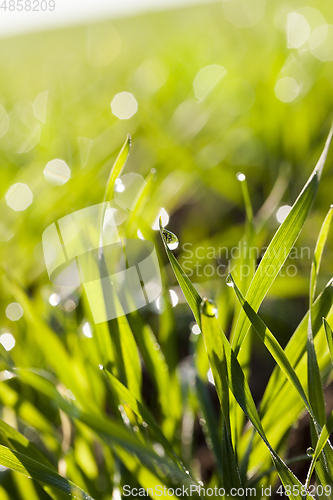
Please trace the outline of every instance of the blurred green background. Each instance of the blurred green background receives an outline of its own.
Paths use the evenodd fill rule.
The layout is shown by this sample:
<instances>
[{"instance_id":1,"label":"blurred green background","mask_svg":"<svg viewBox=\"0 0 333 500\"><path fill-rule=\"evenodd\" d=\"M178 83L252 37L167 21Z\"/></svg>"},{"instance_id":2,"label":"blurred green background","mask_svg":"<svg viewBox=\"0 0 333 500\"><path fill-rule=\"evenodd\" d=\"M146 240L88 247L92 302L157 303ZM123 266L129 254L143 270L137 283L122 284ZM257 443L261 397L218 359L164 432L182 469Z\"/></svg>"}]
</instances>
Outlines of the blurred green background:
<instances>
[{"instance_id":1,"label":"blurred green background","mask_svg":"<svg viewBox=\"0 0 333 500\"><path fill-rule=\"evenodd\" d=\"M101 202L111 166L128 133L132 136L132 149L124 173L135 172L146 178L152 168L156 169L151 195L146 207L145 220L152 224L162 206L170 216L168 228L178 235L180 242L177 255L192 273L191 280L199 284L205 295L217 298L226 294L225 278L201 276L195 270L195 264L217 266L220 262L202 250L203 259L187 260L182 244L191 243L195 247L233 248L244 234L245 209L240 184L235 175L240 171L246 175L258 229L256 243L260 248L267 245L279 224L276 214L280 206L292 205L319 157L332 120L333 90L333 8L331 0L268 2L264 11L264 1L227 1L135 16L65 29L0 39L0 188L1 192L0 251L2 282L0 293L0 328L12 334L17 342L12 352L18 366L44 367L43 355L27 352L25 315L16 322L10 321L5 312L13 297L3 274L5 270L16 277L38 305L42 317L62 336L61 324L75 332L83 327L79 309L76 316L62 304L54 309L49 303L49 297L58 291L49 281L44 262L41 241L43 230L57 219L76 210ZM308 278L311 260L306 256L290 263L297 265L297 276L276 280L261 311L268 326L273 325L281 343L285 343L307 309ZM296 246L313 249L320 226L332 201L333 175L331 151L324 172L317 199ZM180 360L188 354L189 325L193 319L176 286L179 303L174 309L177 352ZM58 176L46 180L43 169L53 159L62 159L70 168L70 179L60 186ZM324 257L319 289L332 277L333 241L330 237ZM253 357L262 368L264 381L271 365L262 348ZM159 311L151 307L147 314L152 325L158 325ZM260 375L254 382L254 394L260 399L263 382ZM33 201L23 210L13 210L8 204L29 201ZM7 191L16 183L24 183L30 191ZM149 237L162 249L158 232L148 230ZM167 267L168 285L175 286L175 280ZM77 305L81 293L77 290L71 297ZM12 402L2 400L8 416ZM226 313L225 328L230 331L230 317Z\"/></svg>"}]
</instances>

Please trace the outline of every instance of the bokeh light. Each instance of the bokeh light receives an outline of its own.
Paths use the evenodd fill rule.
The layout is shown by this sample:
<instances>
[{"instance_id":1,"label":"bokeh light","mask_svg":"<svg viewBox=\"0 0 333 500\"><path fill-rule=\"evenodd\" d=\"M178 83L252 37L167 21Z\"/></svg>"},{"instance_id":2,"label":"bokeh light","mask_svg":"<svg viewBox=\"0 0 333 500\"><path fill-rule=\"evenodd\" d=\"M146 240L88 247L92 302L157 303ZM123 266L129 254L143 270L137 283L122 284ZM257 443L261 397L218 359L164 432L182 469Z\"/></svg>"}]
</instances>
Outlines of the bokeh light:
<instances>
[{"instance_id":1,"label":"bokeh light","mask_svg":"<svg viewBox=\"0 0 333 500\"><path fill-rule=\"evenodd\" d=\"M70 169L64 160L59 159L56 159L49 161L44 170L44 176L47 182L54 185L62 185L66 183L70 178L71 173Z\"/></svg>"},{"instance_id":2,"label":"bokeh light","mask_svg":"<svg viewBox=\"0 0 333 500\"><path fill-rule=\"evenodd\" d=\"M225 17L230 23L239 28L245 28L254 26L265 14L265 6L266 8L265 0L251 0L251 2L247 0L222 0L223 9Z\"/></svg>"},{"instance_id":3,"label":"bokeh light","mask_svg":"<svg viewBox=\"0 0 333 500\"><path fill-rule=\"evenodd\" d=\"M132 93L126 92L122 92L117 94L112 101L111 105L112 113L121 120L125 120L129 119L137 112L138 108L138 104L135 98Z\"/></svg>"},{"instance_id":4,"label":"bokeh light","mask_svg":"<svg viewBox=\"0 0 333 500\"><path fill-rule=\"evenodd\" d=\"M279 79L276 84L274 89L276 97L283 102L292 102L299 95L300 89L299 85L297 83L294 78L288 77L284 77Z\"/></svg>"},{"instance_id":5,"label":"bokeh light","mask_svg":"<svg viewBox=\"0 0 333 500\"><path fill-rule=\"evenodd\" d=\"M293 12L289 14L288 13L286 29L287 35L287 44L288 48L299 48L309 39L311 31L310 27L307 21L303 15L297 12Z\"/></svg>"},{"instance_id":6,"label":"bokeh light","mask_svg":"<svg viewBox=\"0 0 333 500\"><path fill-rule=\"evenodd\" d=\"M16 211L23 211L32 203L33 199L33 195L30 189L26 184L22 183L14 183L9 189L6 194L6 200L9 207Z\"/></svg>"},{"instance_id":7,"label":"bokeh light","mask_svg":"<svg viewBox=\"0 0 333 500\"><path fill-rule=\"evenodd\" d=\"M224 67L214 64L209 66L202 68L197 75L193 83L194 91L196 96L199 100L203 100L210 91L214 88L227 72Z\"/></svg>"},{"instance_id":8,"label":"bokeh light","mask_svg":"<svg viewBox=\"0 0 333 500\"><path fill-rule=\"evenodd\" d=\"M23 310L22 306L18 303L16 302L12 302L14 303L9 304L6 309L6 315L9 320L14 321L18 321L23 315Z\"/></svg>"}]
</instances>

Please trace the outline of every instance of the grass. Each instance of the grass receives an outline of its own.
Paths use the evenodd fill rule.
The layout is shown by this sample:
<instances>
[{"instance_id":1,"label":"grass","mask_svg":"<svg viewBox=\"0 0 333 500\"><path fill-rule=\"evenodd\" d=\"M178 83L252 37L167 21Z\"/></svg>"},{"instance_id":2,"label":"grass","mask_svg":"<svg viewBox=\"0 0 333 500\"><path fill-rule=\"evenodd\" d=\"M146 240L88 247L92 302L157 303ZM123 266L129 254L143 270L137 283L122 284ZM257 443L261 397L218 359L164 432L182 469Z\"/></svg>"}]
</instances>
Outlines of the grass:
<instances>
[{"instance_id":1,"label":"grass","mask_svg":"<svg viewBox=\"0 0 333 500\"><path fill-rule=\"evenodd\" d=\"M317 498L333 484L333 456L329 437L333 429L331 394L333 337L332 236L332 157L328 141L320 158L330 125L332 103L332 63L319 61L310 51L286 48L283 11L269 3L264 18L253 27L240 30L226 21L220 4L211 4L33 35L0 40L0 103L9 115L9 130L0 137L1 243L0 333L11 332L17 344L8 352L0 346L0 464L8 469L0 473L0 500L38 500L76 498L103 500L125 497L125 485L137 488L196 486L240 489L239 498L246 498L241 489L256 487L255 499L272 497L282 483L290 499ZM163 288L160 311L154 304L107 322L94 324L85 292L77 287L64 291L51 284L46 273L41 243L42 233L54 221L77 210L112 199L118 177L133 170L146 178L146 185L121 228L123 238L137 238L137 231L155 244L161 268ZM215 63L228 70L201 102L196 98L192 85L201 68ZM111 113L110 101L121 90L134 93L139 111L129 120L120 120ZM28 184L34 200L26 210L17 213L6 204L7 189L17 181ZM54 158L64 159L71 169L71 178L61 186L49 185L42 174L47 163ZM282 103L273 92L277 80L286 74L302 82L300 95L291 103ZM171 215L168 227L180 239L178 249L170 251L163 223L159 232L151 229L161 206ZM251 108L245 109L241 90L225 100L225 91L240 80L248 82L255 98ZM246 252L232 257L224 276L217 275L218 265L227 263L224 252L235 247L240 241ZM48 90L45 123L35 117L36 97ZM292 453L290 437L309 418L309 436L298 433L298 453ZM23 307L23 317L10 322L5 308L14 301ZM315 5L330 23L333 12L330 3L322 0ZM293 207L280 225L276 220L276 209L287 204ZM293 252L309 248L304 258L293 259ZM297 266L296 276L285 275L288 264ZM53 307L48 300L52 294L59 294L60 302ZM179 304L174 308L168 290L177 294ZM261 250L259 259L246 249L253 246ZM247 277L239 271L246 264L252 270ZM297 2L288 2L288 10L299 9ZM82 333L88 324L92 335ZM235 177L243 171L247 179Z\"/></svg>"}]
</instances>

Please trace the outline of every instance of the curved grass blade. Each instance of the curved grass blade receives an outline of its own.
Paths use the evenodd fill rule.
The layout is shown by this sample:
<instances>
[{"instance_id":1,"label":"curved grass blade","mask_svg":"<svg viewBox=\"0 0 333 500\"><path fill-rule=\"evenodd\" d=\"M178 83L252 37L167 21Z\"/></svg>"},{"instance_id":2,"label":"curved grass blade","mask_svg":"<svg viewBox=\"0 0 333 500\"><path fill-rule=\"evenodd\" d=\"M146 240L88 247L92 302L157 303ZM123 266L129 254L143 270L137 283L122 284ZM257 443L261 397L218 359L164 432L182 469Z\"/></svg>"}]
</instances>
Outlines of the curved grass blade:
<instances>
[{"instance_id":1,"label":"curved grass blade","mask_svg":"<svg viewBox=\"0 0 333 500\"><path fill-rule=\"evenodd\" d=\"M91 496L90 496L73 483L70 481L64 478L50 468L41 463L34 460L19 452L10 449L4 446L0 445L0 464L27 477L35 480L41 483L55 488L68 494L73 498L81 500L93 500Z\"/></svg>"},{"instance_id":2,"label":"curved grass blade","mask_svg":"<svg viewBox=\"0 0 333 500\"><path fill-rule=\"evenodd\" d=\"M216 459L216 465L219 476L223 479L223 455L222 451L221 440L218 431L218 426L217 421L214 414L214 409L208 393L204 383L198 375L196 377L196 390L201 411L206 422L209 438L210 436L213 451Z\"/></svg>"},{"instance_id":3,"label":"curved grass blade","mask_svg":"<svg viewBox=\"0 0 333 500\"><path fill-rule=\"evenodd\" d=\"M15 429L9 425L0 418L0 440L9 448L19 452L36 461L41 463L47 467L55 470L54 466L44 456L27 438Z\"/></svg>"},{"instance_id":4,"label":"curved grass blade","mask_svg":"<svg viewBox=\"0 0 333 500\"><path fill-rule=\"evenodd\" d=\"M332 137L333 127L330 132L323 151L317 164L311 175L294 204L291 210L275 234L264 255L259 265L246 295L246 300L256 312L277 275L283 265L298 237L309 212L317 190L325 162ZM250 322L246 315L245 311L241 310L238 320L234 336L232 345L236 355L237 356L250 326Z\"/></svg>"},{"instance_id":5,"label":"curved grass blade","mask_svg":"<svg viewBox=\"0 0 333 500\"><path fill-rule=\"evenodd\" d=\"M184 468L179 458L176 454L168 441L163 434L159 426L156 422L154 417L146 406L135 398L127 388L115 377L106 369L104 369L104 373L105 373L112 387L116 392L121 400L130 407L130 408L139 418L142 422L146 422L154 434L156 438L174 460L183 468Z\"/></svg>"},{"instance_id":6,"label":"curved grass blade","mask_svg":"<svg viewBox=\"0 0 333 500\"><path fill-rule=\"evenodd\" d=\"M129 153L131 145L131 137L128 133L126 140L119 153L111 169L107 183L103 201L106 202L111 200L113 193L116 180L121 174L127 160Z\"/></svg>"},{"instance_id":7,"label":"curved grass blade","mask_svg":"<svg viewBox=\"0 0 333 500\"><path fill-rule=\"evenodd\" d=\"M259 316L248 303L238 288L231 274L229 274L228 279L232 282L232 286L241 305L255 330L262 341L265 345L280 368L296 390L298 394L311 416L318 430L319 430L319 426L317 420L301 383L295 371L292 367L285 353L277 340Z\"/></svg>"},{"instance_id":8,"label":"curved grass blade","mask_svg":"<svg viewBox=\"0 0 333 500\"><path fill-rule=\"evenodd\" d=\"M214 341L215 345L222 344L224 350L227 368L229 387L238 403L252 424L270 452L272 459L283 485L297 486L299 493L302 489L303 485L296 477L275 451L269 442L266 436L263 428L248 384L241 367L227 339L221 329L215 317L209 317L202 315L202 327L203 335L214 337ZM301 494L292 494L288 497L293 500L302 500ZM306 498L313 498L309 493Z\"/></svg>"},{"instance_id":9,"label":"curved grass blade","mask_svg":"<svg viewBox=\"0 0 333 500\"><path fill-rule=\"evenodd\" d=\"M333 333L331 328L329 324L325 318L323 318L323 320L324 328L328 345L331 359L332 365L333 363Z\"/></svg>"},{"instance_id":10,"label":"curved grass blade","mask_svg":"<svg viewBox=\"0 0 333 500\"><path fill-rule=\"evenodd\" d=\"M307 333L309 314L309 310L296 329L288 343L284 351L292 366L295 370L303 358L306 351ZM315 338L322 326L322 318L328 314L332 306L333 300L333 279L331 279L313 304L312 311L312 322L313 336ZM278 367L275 367L266 388L261 405L261 412L264 413L272 404L281 391L286 382L284 377Z\"/></svg>"},{"instance_id":11,"label":"curved grass blade","mask_svg":"<svg viewBox=\"0 0 333 500\"><path fill-rule=\"evenodd\" d=\"M227 339L221 329L215 317L208 318L206 315L204 319L207 328L207 322L211 322L209 326L209 330L214 332L213 336L221 339L213 342L223 342L228 376L228 385L238 403L241 407L266 445L270 452L277 471L284 486L291 485L296 485L301 492L302 487L301 483L274 450L266 438L250 389L237 359ZM191 282L173 255L169 250L165 244L168 256L171 254L170 261L174 270L176 277L188 303L202 331L202 317L199 302L201 298ZM290 494L290 500L302 500L302 496ZM306 499L314 499L311 495L307 493ZM163 242L162 225L160 221L160 229Z\"/></svg>"},{"instance_id":12,"label":"curved grass blade","mask_svg":"<svg viewBox=\"0 0 333 500\"><path fill-rule=\"evenodd\" d=\"M106 210L107 206L107 202L111 201L113 195L115 183L118 177L120 176L128 157L131 145L131 137L128 133L126 140L119 153L111 169L107 183L104 195L103 203L101 205L99 226L101 239L103 240L103 228ZM100 260L103 254L103 249L101 245L99 252Z\"/></svg>"},{"instance_id":13,"label":"curved grass blade","mask_svg":"<svg viewBox=\"0 0 333 500\"><path fill-rule=\"evenodd\" d=\"M310 280L309 303L308 341L307 346L308 361L307 365L308 373L308 383L309 399L310 401L316 416L321 426L325 425L326 417L326 413L324 395L314 342L312 327L312 305L315 294L317 279L319 273L320 265L324 248L328 235L333 212L333 208L330 208L321 228L316 244L311 269Z\"/></svg>"},{"instance_id":14,"label":"curved grass blade","mask_svg":"<svg viewBox=\"0 0 333 500\"><path fill-rule=\"evenodd\" d=\"M163 413L168 421L172 420L171 427L171 432L168 436L174 436L174 427L181 418L181 392L179 382L177 377L170 374L168 364L161 347L156 351L157 340L150 326L145 322L137 311L129 314L127 317L132 330L141 355L151 379L157 390L157 396ZM175 402L175 405L170 405L170 399L171 395ZM161 343L161 332L159 332L159 339Z\"/></svg>"},{"instance_id":15,"label":"curved grass blade","mask_svg":"<svg viewBox=\"0 0 333 500\"><path fill-rule=\"evenodd\" d=\"M212 328L212 324L209 320L210 318L204 314L201 314L201 323L202 331L205 342L207 352L215 382L216 391L219 398L223 416L223 459L222 463L223 473L223 486L229 491L233 488L241 488L242 484L235 454L232 443L230 420L229 388L227 362L223 342L221 341L220 328Z\"/></svg>"},{"instance_id":16,"label":"curved grass blade","mask_svg":"<svg viewBox=\"0 0 333 500\"><path fill-rule=\"evenodd\" d=\"M310 302L312 306L315 295L316 285L323 253L324 247L326 243L329 232L333 214L333 206L332 204L329 210L321 227L314 252L314 254L311 268L310 283Z\"/></svg>"},{"instance_id":17,"label":"curved grass blade","mask_svg":"<svg viewBox=\"0 0 333 500\"><path fill-rule=\"evenodd\" d=\"M55 471L56 471L55 467L49 461L26 437L1 419L0 420L0 443L13 450L21 453L29 458L34 460ZM45 486L44 488L51 497L57 500L63 500L69 497L63 493L50 486Z\"/></svg>"},{"instance_id":18,"label":"curved grass blade","mask_svg":"<svg viewBox=\"0 0 333 500\"><path fill-rule=\"evenodd\" d=\"M94 412L90 410L84 411L78 408L73 404L67 402L50 382L41 376L28 370L19 369L15 371L22 380L50 399L58 408L62 410L70 417L84 424L98 435L101 439L112 447L119 456L123 456L122 451L129 457L134 453L152 473L157 474L156 469L157 465L166 466L174 480L178 483L186 482L190 481L192 485L197 485L190 475L186 474L181 467L165 457L158 455L153 448L143 443L125 427L117 422L114 418L102 416L98 409Z\"/></svg>"},{"instance_id":19,"label":"curved grass blade","mask_svg":"<svg viewBox=\"0 0 333 500\"><path fill-rule=\"evenodd\" d=\"M333 411L328 418L326 423L323 427L315 448L307 475L306 482L307 486L309 484L315 467L316 461L317 461L325 446L329 439L330 435L333 431Z\"/></svg>"},{"instance_id":20,"label":"curved grass blade","mask_svg":"<svg viewBox=\"0 0 333 500\"><path fill-rule=\"evenodd\" d=\"M162 225L161 218L159 221L159 225L161 237L163 242L171 265L173 269L175 275L183 292L190 307L194 315L196 321L200 326L200 307L202 300L200 296L190 281L175 257L168 247L163 234L164 229Z\"/></svg>"}]
</instances>

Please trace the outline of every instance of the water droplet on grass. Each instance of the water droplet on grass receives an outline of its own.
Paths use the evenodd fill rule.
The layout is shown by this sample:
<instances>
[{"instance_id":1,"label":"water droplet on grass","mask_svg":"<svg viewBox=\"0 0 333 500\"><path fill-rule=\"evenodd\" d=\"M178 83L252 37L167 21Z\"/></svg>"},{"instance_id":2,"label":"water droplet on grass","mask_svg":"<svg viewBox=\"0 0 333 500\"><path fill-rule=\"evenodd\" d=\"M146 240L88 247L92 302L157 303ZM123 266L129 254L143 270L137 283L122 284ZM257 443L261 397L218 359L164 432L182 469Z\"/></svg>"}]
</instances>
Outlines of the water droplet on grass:
<instances>
[{"instance_id":1,"label":"water droplet on grass","mask_svg":"<svg viewBox=\"0 0 333 500\"><path fill-rule=\"evenodd\" d=\"M245 174L244 174L240 172L239 171L236 175L238 181L243 182L246 178Z\"/></svg>"},{"instance_id":2,"label":"water droplet on grass","mask_svg":"<svg viewBox=\"0 0 333 500\"><path fill-rule=\"evenodd\" d=\"M163 238L167 245L170 250L174 250L178 247L179 243L178 237L173 233L172 232L165 229L163 229L162 232Z\"/></svg>"},{"instance_id":3,"label":"water droplet on grass","mask_svg":"<svg viewBox=\"0 0 333 500\"><path fill-rule=\"evenodd\" d=\"M309 457L313 457L314 453L314 449L312 447L308 447L310 448L307 448L306 453Z\"/></svg>"},{"instance_id":4,"label":"water droplet on grass","mask_svg":"<svg viewBox=\"0 0 333 500\"><path fill-rule=\"evenodd\" d=\"M209 317L213 317L216 315L217 311L217 307L214 301L210 299L206 298L205 297L202 301L201 306L201 313Z\"/></svg>"},{"instance_id":5,"label":"water droplet on grass","mask_svg":"<svg viewBox=\"0 0 333 500\"><path fill-rule=\"evenodd\" d=\"M226 279L226 283L228 286L233 288L234 286L234 284L231 274L229 274Z\"/></svg>"},{"instance_id":6,"label":"water droplet on grass","mask_svg":"<svg viewBox=\"0 0 333 500\"><path fill-rule=\"evenodd\" d=\"M53 306L57 306L59 304L60 300L60 296L58 294L54 293L49 297L49 303Z\"/></svg>"}]
</instances>

